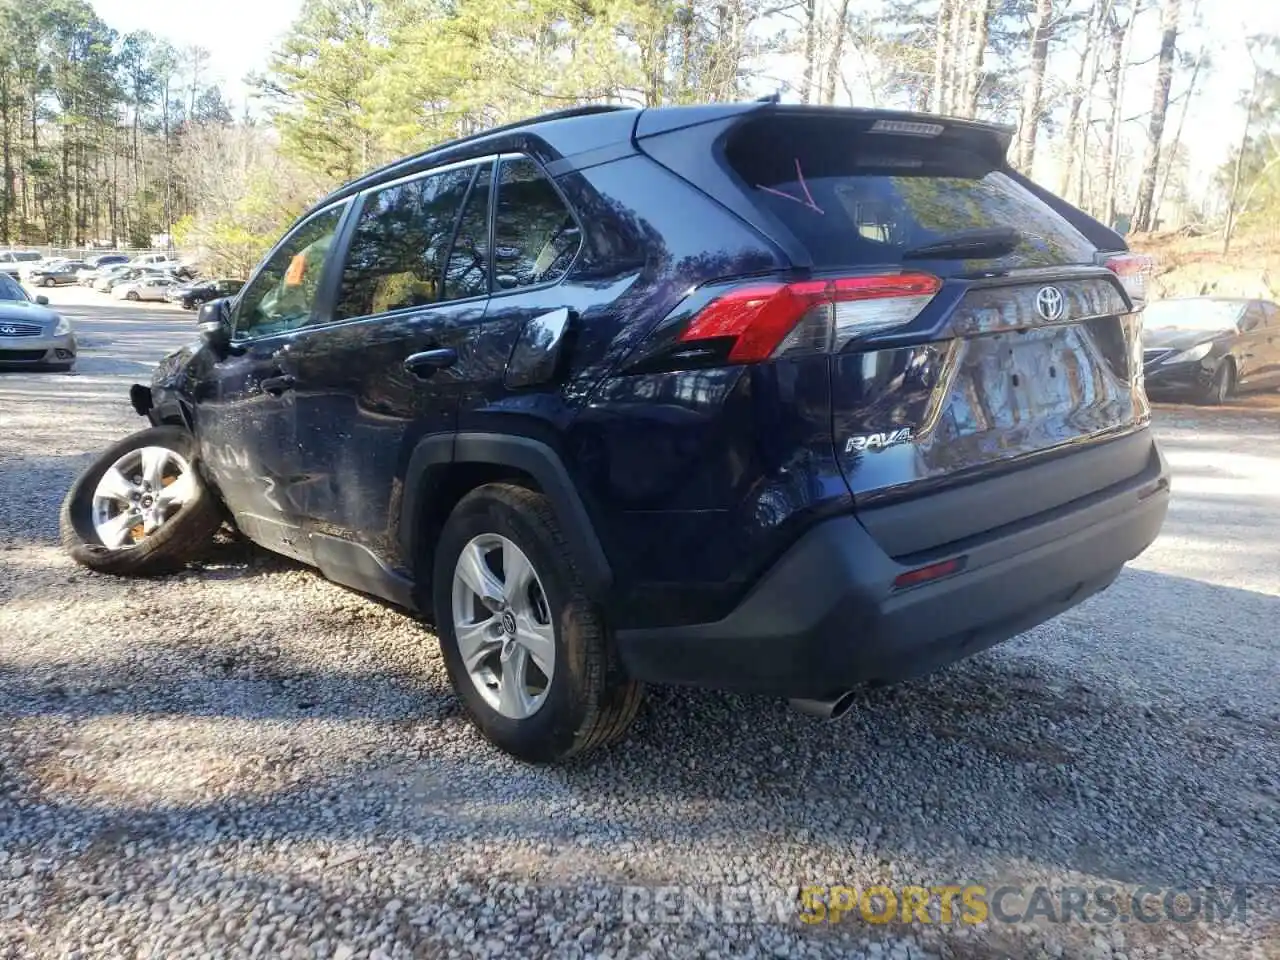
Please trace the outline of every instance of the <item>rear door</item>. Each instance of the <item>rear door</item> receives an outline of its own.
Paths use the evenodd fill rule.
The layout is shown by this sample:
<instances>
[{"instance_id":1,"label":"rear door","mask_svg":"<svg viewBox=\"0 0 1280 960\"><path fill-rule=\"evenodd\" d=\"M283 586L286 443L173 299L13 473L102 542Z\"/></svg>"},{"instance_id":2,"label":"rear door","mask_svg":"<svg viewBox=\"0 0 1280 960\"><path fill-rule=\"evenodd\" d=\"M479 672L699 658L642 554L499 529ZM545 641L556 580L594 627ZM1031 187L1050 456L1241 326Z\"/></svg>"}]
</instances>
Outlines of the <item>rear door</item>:
<instances>
[{"instance_id":1,"label":"rear door","mask_svg":"<svg viewBox=\"0 0 1280 960\"><path fill-rule=\"evenodd\" d=\"M484 323L485 363L477 368L469 401L460 411L460 429L483 429L486 404L509 394L527 395L560 377L578 318L576 307L581 298L560 284L581 247L581 229L569 206L536 162L527 156L511 155L500 158L493 222L493 294Z\"/></svg>"},{"instance_id":2,"label":"rear door","mask_svg":"<svg viewBox=\"0 0 1280 960\"><path fill-rule=\"evenodd\" d=\"M1266 387L1270 380L1269 344L1264 322L1265 314L1261 301L1248 301L1237 321L1237 338L1232 353L1236 360L1237 368L1236 372L1238 389L1253 390Z\"/></svg>"}]
</instances>

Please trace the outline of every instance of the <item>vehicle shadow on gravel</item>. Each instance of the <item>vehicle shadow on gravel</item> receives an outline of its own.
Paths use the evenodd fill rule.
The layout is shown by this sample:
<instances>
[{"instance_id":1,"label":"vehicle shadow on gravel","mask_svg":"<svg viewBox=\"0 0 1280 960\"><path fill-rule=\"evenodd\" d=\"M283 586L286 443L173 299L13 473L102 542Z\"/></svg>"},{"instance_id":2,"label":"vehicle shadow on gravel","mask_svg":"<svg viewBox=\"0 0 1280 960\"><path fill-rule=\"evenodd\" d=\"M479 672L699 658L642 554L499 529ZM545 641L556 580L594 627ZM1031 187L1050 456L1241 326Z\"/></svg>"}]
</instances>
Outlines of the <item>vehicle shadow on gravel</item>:
<instances>
[{"instance_id":1,"label":"vehicle shadow on gravel","mask_svg":"<svg viewBox=\"0 0 1280 960\"><path fill-rule=\"evenodd\" d=\"M1243 711L1229 702L1193 701L1160 688L1167 665L1156 652L1124 676L1151 676L1151 684L1110 680L1105 673L1064 675L1022 648L1061 639L1036 633L1013 649L998 649L935 675L893 687L862 690L845 719L829 724L796 714L774 699L692 690L657 688L625 742L566 768L525 768L495 752L465 723L436 658L410 662L392 657L370 674L305 669L287 656L264 657L260 642L153 645L130 661L59 663L56 670L0 670L0 721L75 724L97 717L165 724L173 716L262 722L264 767L290 776L235 785L221 798L102 805L99 799L61 793L42 755L14 756L5 777L26 782L15 793L41 794L55 805L33 831L92 838L106 828L182 846L233 815L238 835L322 840L389 834L412 843L461 842L491 829L520 842L574 845L598 832L600 843L714 845L718 838L758 836L798 862L814 851L862 865L925 862L934 878L972 876L975 872L1077 871L1130 883L1280 882L1280 833L1275 828L1274 784L1280 783L1280 715ZM1137 570L1127 573L1129 590L1163 590L1197 605L1232 606L1261 621L1280 622L1280 598ZM337 723L329 739L343 748L312 763L301 731L312 722ZM602 876L666 882L602 863ZM65 745L51 731L46 753L56 757ZM1258 654L1274 664L1276 640Z\"/></svg>"}]
</instances>

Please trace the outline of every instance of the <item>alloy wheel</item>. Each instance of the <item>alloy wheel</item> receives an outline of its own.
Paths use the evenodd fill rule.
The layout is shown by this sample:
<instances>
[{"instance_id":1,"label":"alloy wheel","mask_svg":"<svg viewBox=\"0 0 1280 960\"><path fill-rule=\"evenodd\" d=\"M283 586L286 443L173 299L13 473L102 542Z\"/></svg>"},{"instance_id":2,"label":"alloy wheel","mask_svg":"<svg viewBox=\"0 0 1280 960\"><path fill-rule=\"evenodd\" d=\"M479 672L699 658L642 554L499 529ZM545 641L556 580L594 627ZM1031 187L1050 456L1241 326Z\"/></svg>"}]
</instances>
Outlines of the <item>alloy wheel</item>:
<instances>
[{"instance_id":1,"label":"alloy wheel","mask_svg":"<svg viewBox=\"0 0 1280 960\"><path fill-rule=\"evenodd\" d=\"M553 678L555 662L555 637L545 592L530 559L514 542L498 534L483 534L472 539L461 552L455 566L452 593L452 609L456 642L467 674L486 703L506 718L519 720L532 716L544 703Z\"/></svg>"},{"instance_id":2,"label":"alloy wheel","mask_svg":"<svg viewBox=\"0 0 1280 960\"><path fill-rule=\"evenodd\" d=\"M107 469L96 485L92 501L92 523L101 543L112 550L136 545L162 527L196 492L195 480L188 462L181 455L165 447L148 446L125 453Z\"/></svg>"}]
</instances>

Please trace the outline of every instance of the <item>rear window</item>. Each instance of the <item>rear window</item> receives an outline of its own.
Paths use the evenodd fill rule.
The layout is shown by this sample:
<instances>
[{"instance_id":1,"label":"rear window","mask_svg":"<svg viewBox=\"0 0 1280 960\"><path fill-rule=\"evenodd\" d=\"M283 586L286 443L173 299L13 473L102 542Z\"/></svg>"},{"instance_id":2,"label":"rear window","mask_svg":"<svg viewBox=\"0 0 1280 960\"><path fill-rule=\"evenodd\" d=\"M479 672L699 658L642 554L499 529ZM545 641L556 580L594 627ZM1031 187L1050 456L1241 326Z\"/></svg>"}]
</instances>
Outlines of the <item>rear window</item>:
<instances>
[{"instance_id":1,"label":"rear window","mask_svg":"<svg viewBox=\"0 0 1280 960\"><path fill-rule=\"evenodd\" d=\"M772 214L805 246L818 267L900 264L905 251L967 230L1012 226L1023 232L1024 240L1008 255L983 260L983 264L1009 268L1092 262L1095 249L1084 236L1043 202L999 170L1002 164L983 133L929 137L872 133L873 119L774 117L745 122L725 146L728 163L746 186L756 205Z\"/></svg>"}]
</instances>

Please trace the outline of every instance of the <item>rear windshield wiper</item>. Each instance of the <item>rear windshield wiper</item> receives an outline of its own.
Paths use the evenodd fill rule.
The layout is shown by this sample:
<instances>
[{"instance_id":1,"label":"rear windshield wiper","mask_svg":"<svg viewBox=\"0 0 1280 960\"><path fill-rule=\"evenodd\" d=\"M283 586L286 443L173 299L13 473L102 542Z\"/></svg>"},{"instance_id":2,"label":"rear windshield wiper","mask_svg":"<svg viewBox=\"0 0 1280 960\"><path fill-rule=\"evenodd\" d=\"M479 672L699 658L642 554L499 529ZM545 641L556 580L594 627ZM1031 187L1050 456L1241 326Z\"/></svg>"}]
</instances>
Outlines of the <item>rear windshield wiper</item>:
<instances>
[{"instance_id":1,"label":"rear windshield wiper","mask_svg":"<svg viewBox=\"0 0 1280 960\"><path fill-rule=\"evenodd\" d=\"M903 259L954 259L991 258L1005 255L1013 251L1023 239L1023 234L1018 229L1010 227L999 227L959 231L933 242L908 248L901 255Z\"/></svg>"}]
</instances>

